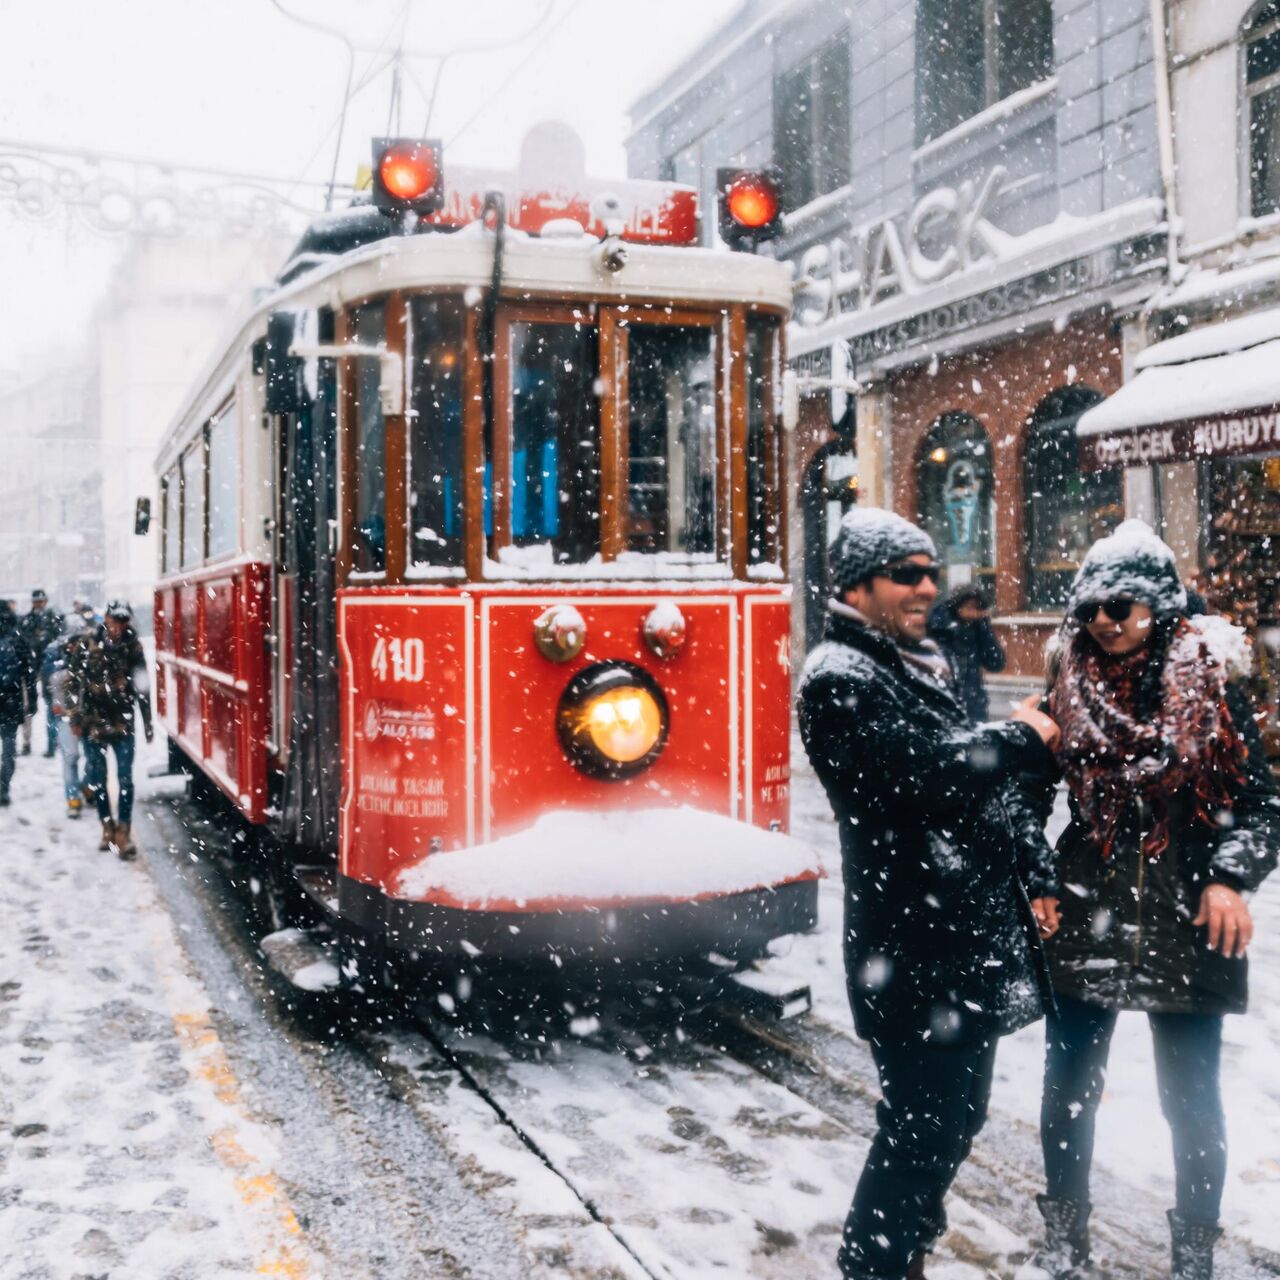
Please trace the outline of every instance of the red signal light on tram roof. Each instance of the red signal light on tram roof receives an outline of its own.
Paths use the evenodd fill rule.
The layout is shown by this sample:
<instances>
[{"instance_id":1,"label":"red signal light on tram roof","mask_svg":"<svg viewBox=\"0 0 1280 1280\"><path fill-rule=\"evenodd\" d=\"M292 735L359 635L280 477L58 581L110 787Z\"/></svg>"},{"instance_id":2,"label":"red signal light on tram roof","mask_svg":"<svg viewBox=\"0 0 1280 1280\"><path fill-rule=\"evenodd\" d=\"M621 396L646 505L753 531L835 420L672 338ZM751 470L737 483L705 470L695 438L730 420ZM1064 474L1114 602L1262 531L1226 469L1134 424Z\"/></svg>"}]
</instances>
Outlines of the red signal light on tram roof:
<instances>
[{"instance_id":1,"label":"red signal light on tram roof","mask_svg":"<svg viewBox=\"0 0 1280 1280\"><path fill-rule=\"evenodd\" d=\"M720 238L733 249L747 245L753 249L760 241L778 236L782 229L781 175L775 168L759 170L723 169L717 171L718 217Z\"/></svg>"},{"instance_id":2,"label":"red signal light on tram roof","mask_svg":"<svg viewBox=\"0 0 1280 1280\"><path fill-rule=\"evenodd\" d=\"M386 213L412 213L426 215L437 211L443 203L443 185L440 142L436 140L376 139L373 145L373 196L375 207Z\"/></svg>"}]
</instances>

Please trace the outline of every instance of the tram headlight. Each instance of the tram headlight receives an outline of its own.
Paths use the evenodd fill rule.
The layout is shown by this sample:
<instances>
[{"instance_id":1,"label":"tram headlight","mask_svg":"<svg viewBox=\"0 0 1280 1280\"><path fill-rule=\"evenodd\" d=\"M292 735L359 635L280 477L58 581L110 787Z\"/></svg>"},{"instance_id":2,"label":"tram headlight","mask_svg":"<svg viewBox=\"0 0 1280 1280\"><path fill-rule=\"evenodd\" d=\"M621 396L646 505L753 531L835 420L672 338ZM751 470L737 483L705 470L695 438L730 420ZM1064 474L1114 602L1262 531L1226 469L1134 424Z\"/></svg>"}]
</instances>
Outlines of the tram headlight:
<instances>
[{"instance_id":1,"label":"tram headlight","mask_svg":"<svg viewBox=\"0 0 1280 1280\"><path fill-rule=\"evenodd\" d=\"M664 750L668 729L668 707L661 689L646 671L628 662L599 663L583 670L569 682L560 700L557 716L557 728L561 744L572 764L593 777L619 779L631 776L650 766Z\"/></svg>"}]
</instances>

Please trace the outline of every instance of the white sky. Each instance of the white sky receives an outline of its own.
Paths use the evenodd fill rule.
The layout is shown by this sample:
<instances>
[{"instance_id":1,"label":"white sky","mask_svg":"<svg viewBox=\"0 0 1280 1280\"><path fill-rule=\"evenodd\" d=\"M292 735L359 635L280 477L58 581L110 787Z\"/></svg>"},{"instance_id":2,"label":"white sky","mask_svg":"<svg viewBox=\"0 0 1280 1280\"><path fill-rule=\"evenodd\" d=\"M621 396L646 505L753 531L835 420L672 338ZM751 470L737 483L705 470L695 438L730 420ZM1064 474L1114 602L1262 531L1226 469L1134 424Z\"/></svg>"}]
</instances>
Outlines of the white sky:
<instances>
[{"instance_id":1,"label":"white sky","mask_svg":"<svg viewBox=\"0 0 1280 1280\"><path fill-rule=\"evenodd\" d=\"M540 119L565 119L584 137L589 171L606 175L625 173L624 139L629 103L739 5L736 0L477 0L6 0L0 0L0 272L8 305L0 309L0 374L75 342L107 280L119 241L88 229L61 210L38 221L23 217L6 196L4 143L73 147L302 179L328 180L347 70L347 56L341 42L288 19L276 5L302 18L341 27L366 50L356 52L356 81L385 58L405 20L405 49L429 54L458 50L445 67L430 132L446 141L446 159L511 168L526 129ZM391 77L385 70L353 98L337 174L348 182L387 123ZM421 131L437 59L414 56L404 83L403 132ZM512 40L512 47L466 52L469 48ZM480 116L450 143L478 108Z\"/></svg>"}]
</instances>

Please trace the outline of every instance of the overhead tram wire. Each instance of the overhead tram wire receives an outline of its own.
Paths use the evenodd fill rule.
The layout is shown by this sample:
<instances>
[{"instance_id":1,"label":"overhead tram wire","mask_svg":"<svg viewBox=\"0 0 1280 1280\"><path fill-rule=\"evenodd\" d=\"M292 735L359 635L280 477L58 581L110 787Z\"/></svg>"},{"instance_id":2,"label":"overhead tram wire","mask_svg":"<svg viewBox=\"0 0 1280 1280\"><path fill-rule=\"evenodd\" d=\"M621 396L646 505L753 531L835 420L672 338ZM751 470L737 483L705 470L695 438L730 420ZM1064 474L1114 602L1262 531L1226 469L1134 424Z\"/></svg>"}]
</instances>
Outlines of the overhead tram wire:
<instances>
[{"instance_id":1,"label":"overhead tram wire","mask_svg":"<svg viewBox=\"0 0 1280 1280\"><path fill-rule=\"evenodd\" d=\"M527 66L542 47L581 5L582 0L571 0L571 2L556 21L551 25L529 50L525 56L512 70L476 110L450 138L446 145L451 148L462 136L489 108Z\"/></svg>"}]
</instances>

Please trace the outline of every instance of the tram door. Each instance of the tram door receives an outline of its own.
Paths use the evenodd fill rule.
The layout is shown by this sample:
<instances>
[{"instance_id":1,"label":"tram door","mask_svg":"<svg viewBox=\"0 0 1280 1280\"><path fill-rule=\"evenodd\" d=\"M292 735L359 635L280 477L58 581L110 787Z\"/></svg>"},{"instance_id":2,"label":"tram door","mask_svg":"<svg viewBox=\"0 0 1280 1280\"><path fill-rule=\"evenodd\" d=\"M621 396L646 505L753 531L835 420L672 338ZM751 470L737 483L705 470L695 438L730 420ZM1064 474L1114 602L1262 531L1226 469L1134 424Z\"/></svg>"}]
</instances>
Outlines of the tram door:
<instances>
[{"instance_id":1,"label":"tram door","mask_svg":"<svg viewBox=\"0 0 1280 1280\"><path fill-rule=\"evenodd\" d=\"M337 382L335 361L319 359L302 379L304 391L297 411L279 416L277 557L273 583L272 617L277 650L273 664L278 752L285 769L280 804L279 835L308 849L336 855L341 776L336 623L337 439ZM332 342L332 315L321 313L320 342Z\"/></svg>"}]
</instances>

